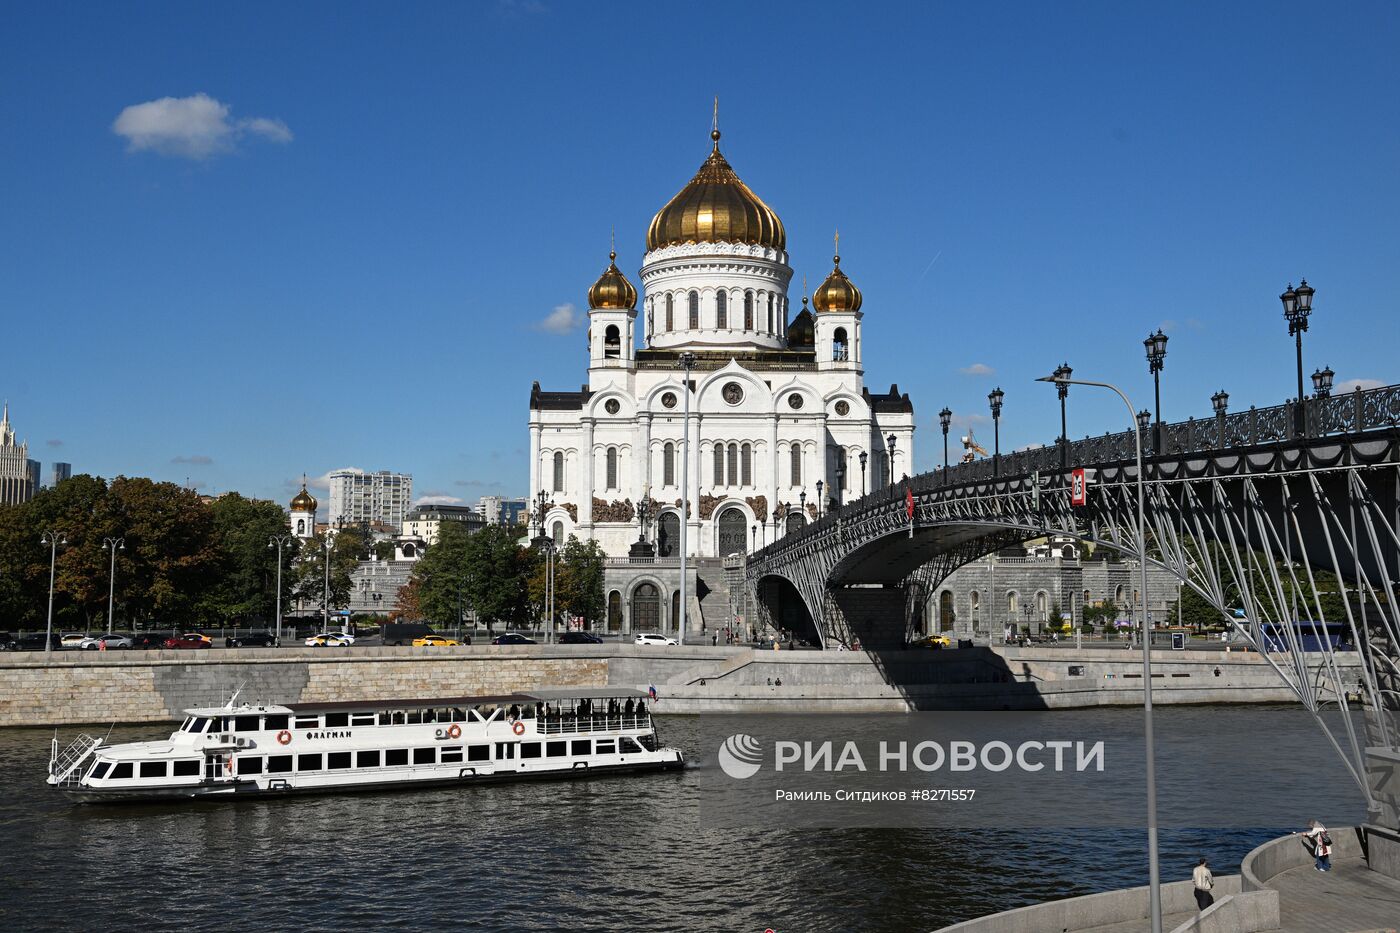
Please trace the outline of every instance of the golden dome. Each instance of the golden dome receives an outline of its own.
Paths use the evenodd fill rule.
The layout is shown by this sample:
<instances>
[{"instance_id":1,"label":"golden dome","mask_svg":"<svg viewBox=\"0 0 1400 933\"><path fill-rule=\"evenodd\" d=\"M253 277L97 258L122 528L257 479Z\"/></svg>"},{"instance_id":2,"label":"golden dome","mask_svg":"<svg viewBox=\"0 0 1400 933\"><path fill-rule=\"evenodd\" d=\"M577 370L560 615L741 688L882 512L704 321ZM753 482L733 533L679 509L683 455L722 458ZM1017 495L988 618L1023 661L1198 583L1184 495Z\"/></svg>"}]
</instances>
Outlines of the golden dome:
<instances>
[{"instance_id":1,"label":"golden dome","mask_svg":"<svg viewBox=\"0 0 1400 933\"><path fill-rule=\"evenodd\" d=\"M647 234L647 250L652 250L671 245L705 242L726 242L756 244L785 251L785 230L777 214L741 181L721 154L718 145L720 134L717 128L712 133L714 149L693 179L655 215Z\"/></svg>"},{"instance_id":2,"label":"golden dome","mask_svg":"<svg viewBox=\"0 0 1400 933\"><path fill-rule=\"evenodd\" d=\"M834 269L813 295L813 304L818 312L858 312L862 304L862 296L860 291L839 268L840 257L838 253L833 257Z\"/></svg>"},{"instance_id":3,"label":"golden dome","mask_svg":"<svg viewBox=\"0 0 1400 933\"><path fill-rule=\"evenodd\" d=\"M290 510L293 512L315 512L318 505L317 500L308 493L304 482L302 489L293 499L290 504Z\"/></svg>"},{"instance_id":4,"label":"golden dome","mask_svg":"<svg viewBox=\"0 0 1400 933\"><path fill-rule=\"evenodd\" d=\"M616 252L610 252L610 264L600 277L588 291L589 309L631 309L635 308L638 295L637 291L615 264Z\"/></svg>"}]
</instances>

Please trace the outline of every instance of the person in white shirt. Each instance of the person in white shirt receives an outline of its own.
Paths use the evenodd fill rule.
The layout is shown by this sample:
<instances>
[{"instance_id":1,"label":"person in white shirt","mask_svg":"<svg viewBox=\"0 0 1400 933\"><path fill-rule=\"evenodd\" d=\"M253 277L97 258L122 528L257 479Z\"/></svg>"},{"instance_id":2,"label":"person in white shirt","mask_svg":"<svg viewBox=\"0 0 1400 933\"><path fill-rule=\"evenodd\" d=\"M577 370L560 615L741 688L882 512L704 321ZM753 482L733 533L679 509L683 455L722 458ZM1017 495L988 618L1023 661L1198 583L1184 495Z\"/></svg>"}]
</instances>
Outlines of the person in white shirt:
<instances>
[{"instance_id":1,"label":"person in white shirt","mask_svg":"<svg viewBox=\"0 0 1400 933\"><path fill-rule=\"evenodd\" d=\"M1213 904L1213 896L1211 892L1214 883L1212 874L1208 866L1208 860L1202 857L1193 871L1194 894L1198 908L1201 912Z\"/></svg>"},{"instance_id":2,"label":"person in white shirt","mask_svg":"<svg viewBox=\"0 0 1400 933\"><path fill-rule=\"evenodd\" d=\"M1315 869L1324 872L1330 871L1330 854L1332 846L1332 841L1326 829L1320 821L1313 819L1310 823L1310 828L1301 834L1311 839L1315 861Z\"/></svg>"}]
</instances>

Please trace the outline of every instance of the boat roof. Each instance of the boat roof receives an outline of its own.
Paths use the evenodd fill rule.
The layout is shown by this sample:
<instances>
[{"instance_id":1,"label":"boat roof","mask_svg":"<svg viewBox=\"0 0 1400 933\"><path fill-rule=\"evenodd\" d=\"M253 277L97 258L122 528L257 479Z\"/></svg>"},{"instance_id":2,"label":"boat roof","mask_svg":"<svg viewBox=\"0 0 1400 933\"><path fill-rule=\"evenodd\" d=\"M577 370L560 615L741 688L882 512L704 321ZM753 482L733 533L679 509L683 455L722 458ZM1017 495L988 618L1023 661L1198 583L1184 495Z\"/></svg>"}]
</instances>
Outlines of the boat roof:
<instances>
[{"instance_id":1,"label":"boat roof","mask_svg":"<svg viewBox=\"0 0 1400 933\"><path fill-rule=\"evenodd\" d=\"M289 714L343 711L461 707L476 705L528 704L539 702L556 702L564 700L646 698L648 693L634 688L614 687L540 688L507 694L404 698L296 703L281 705L270 704L253 706L189 708L184 711L186 715L210 717L224 715L251 715L260 713Z\"/></svg>"}]
</instances>

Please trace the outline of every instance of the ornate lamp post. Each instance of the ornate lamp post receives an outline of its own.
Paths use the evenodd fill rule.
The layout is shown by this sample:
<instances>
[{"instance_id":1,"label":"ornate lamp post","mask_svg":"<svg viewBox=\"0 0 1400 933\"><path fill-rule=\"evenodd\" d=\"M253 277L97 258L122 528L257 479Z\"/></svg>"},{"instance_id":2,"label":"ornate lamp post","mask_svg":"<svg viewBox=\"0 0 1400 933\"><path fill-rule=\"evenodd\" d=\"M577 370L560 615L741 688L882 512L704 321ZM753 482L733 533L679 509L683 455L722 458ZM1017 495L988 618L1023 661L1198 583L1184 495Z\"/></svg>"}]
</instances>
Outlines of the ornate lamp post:
<instances>
[{"instance_id":1,"label":"ornate lamp post","mask_svg":"<svg viewBox=\"0 0 1400 933\"><path fill-rule=\"evenodd\" d=\"M1058 399L1060 404L1062 429L1060 438L1061 446L1061 455L1062 465L1067 464L1067 448L1068 444L1067 433L1066 404L1069 382L1073 369L1066 363L1062 363L1053 373L1056 382Z\"/></svg>"},{"instance_id":2,"label":"ornate lamp post","mask_svg":"<svg viewBox=\"0 0 1400 933\"><path fill-rule=\"evenodd\" d=\"M824 503L823 496L824 482L818 479L815 484L817 495L816 503L818 507L818 519L822 517L824 510Z\"/></svg>"},{"instance_id":3,"label":"ornate lamp post","mask_svg":"<svg viewBox=\"0 0 1400 933\"><path fill-rule=\"evenodd\" d=\"M1136 418L1139 431L1146 435L1151 424L1152 415L1146 408L1138 412Z\"/></svg>"},{"instance_id":4,"label":"ornate lamp post","mask_svg":"<svg viewBox=\"0 0 1400 933\"><path fill-rule=\"evenodd\" d=\"M329 633L329 620L330 592L329 581L330 559L335 546L335 537L327 533L323 546L325 552L324 557L323 619L323 633Z\"/></svg>"},{"instance_id":5,"label":"ornate lamp post","mask_svg":"<svg viewBox=\"0 0 1400 933\"><path fill-rule=\"evenodd\" d=\"M282 586L283 548L297 539L292 534L270 536L268 546L270 548L276 547L278 554L276 594L275 640L279 642L282 636L282 609L281 605L282 593Z\"/></svg>"},{"instance_id":6,"label":"ornate lamp post","mask_svg":"<svg viewBox=\"0 0 1400 933\"><path fill-rule=\"evenodd\" d=\"M532 545L544 553L546 560L546 605L545 610L549 618L549 625L546 631L546 642L552 633L553 627L553 563L555 544L553 539L546 531L545 513L552 504L543 488L536 495L536 518L539 533L532 541ZM458 621L460 626L462 619L461 596L459 591L459 606ZM637 550L635 544L633 550Z\"/></svg>"},{"instance_id":7,"label":"ornate lamp post","mask_svg":"<svg viewBox=\"0 0 1400 933\"><path fill-rule=\"evenodd\" d=\"M838 448L843 455L838 461L836 469L837 481L835 494L832 498L837 509L842 506L844 497L846 468L844 453L844 449Z\"/></svg>"},{"instance_id":8,"label":"ornate lamp post","mask_svg":"<svg viewBox=\"0 0 1400 933\"><path fill-rule=\"evenodd\" d=\"M1222 447L1226 445L1225 428L1225 419L1227 411L1229 395L1223 389L1211 396L1211 401L1216 418L1218 438L1217 443Z\"/></svg>"},{"instance_id":9,"label":"ornate lamp post","mask_svg":"<svg viewBox=\"0 0 1400 933\"><path fill-rule=\"evenodd\" d=\"M1160 400L1160 373L1163 367L1168 338L1160 329L1155 334L1151 334L1143 341L1150 370L1154 380L1155 411L1157 428L1154 448L1160 450L1162 446L1160 434L1162 422Z\"/></svg>"},{"instance_id":10,"label":"ornate lamp post","mask_svg":"<svg viewBox=\"0 0 1400 933\"><path fill-rule=\"evenodd\" d=\"M999 475L999 420L1004 398L1004 392L998 387L988 394L988 398L994 423L994 476Z\"/></svg>"},{"instance_id":11,"label":"ornate lamp post","mask_svg":"<svg viewBox=\"0 0 1400 933\"><path fill-rule=\"evenodd\" d=\"M1311 377L1315 391L1315 396L1320 399L1329 398L1331 393L1335 374L1329 367L1319 370L1315 370Z\"/></svg>"},{"instance_id":12,"label":"ornate lamp post","mask_svg":"<svg viewBox=\"0 0 1400 933\"><path fill-rule=\"evenodd\" d=\"M109 605L107 617L107 633L113 633L114 590L116 552L124 549L124 537L105 537L103 543L103 549L110 550L111 556L109 578Z\"/></svg>"},{"instance_id":13,"label":"ornate lamp post","mask_svg":"<svg viewBox=\"0 0 1400 933\"><path fill-rule=\"evenodd\" d=\"M867 494L867 483L866 476L868 456L868 452L862 451L859 455L859 459L862 476L862 498Z\"/></svg>"},{"instance_id":14,"label":"ornate lamp post","mask_svg":"<svg viewBox=\"0 0 1400 933\"><path fill-rule=\"evenodd\" d=\"M45 652L46 656L51 655L52 647L52 631L54 600L54 590L56 559L56 548L60 545L66 544L66 535L49 529L41 535L41 544L51 547L51 558Z\"/></svg>"},{"instance_id":15,"label":"ornate lamp post","mask_svg":"<svg viewBox=\"0 0 1400 933\"><path fill-rule=\"evenodd\" d=\"M799 510L803 520L804 526L807 522L807 514L805 510L806 493L804 488L799 494Z\"/></svg>"},{"instance_id":16,"label":"ornate lamp post","mask_svg":"<svg viewBox=\"0 0 1400 933\"><path fill-rule=\"evenodd\" d=\"M688 479L690 452L689 418L690 412L690 375L696 364L697 358L695 353L687 351L678 356L684 375L683 395L685 401L683 419L683 455L681 475L682 511L679 536L680 558L679 610L677 643L684 646L687 610L687 541L690 507Z\"/></svg>"},{"instance_id":17,"label":"ornate lamp post","mask_svg":"<svg viewBox=\"0 0 1400 933\"><path fill-rule=\"evenodd\" d=\"M887 446L889 478L889 484L892 489L895 485L894 464L894 459L896 443L896 436L891 432L886 438Z\"/></svg>"},{"instance_id":18,"label":"ornate lamp post","mask_svg":"<svg viewBox=\"0 0 1400 933\"><path fill-rule=\"evenodd\" d=\"M1295 336L1297 377L1297 413L1296 432L1301 436L1304 432L1305 422L1303 412L1305 403L1302 352L1302 334L1307 331L1312 302L1315 291L1303 278L1299 287L1295 290L1291 284L1280 297L1284 307L1284 315L1289 327L1289 336Z\"/></svg>"},{"instance_id":19,"label":"ornate lamp post","mask_svg":"<svg viewBox=\"0 0 1400 933\"><path fill-rule=\"evenodd\" d=\"M949 462L948 445L948 437L952 416L951 410L945 406L939 413L939 417L943 438L944 459L943 472L943 482L947 484Z\"/></svg>"}]
</instances>

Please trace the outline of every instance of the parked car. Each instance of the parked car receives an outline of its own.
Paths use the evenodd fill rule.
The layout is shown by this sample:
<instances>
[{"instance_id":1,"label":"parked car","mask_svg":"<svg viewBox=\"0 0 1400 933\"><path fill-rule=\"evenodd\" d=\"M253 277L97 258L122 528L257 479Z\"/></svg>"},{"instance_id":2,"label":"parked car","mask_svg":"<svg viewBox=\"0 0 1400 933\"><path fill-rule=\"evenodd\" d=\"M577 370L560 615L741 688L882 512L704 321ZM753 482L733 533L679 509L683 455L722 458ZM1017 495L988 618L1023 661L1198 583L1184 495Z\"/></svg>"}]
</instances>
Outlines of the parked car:
<instances>
[{"instance_id":1,"label":"parked car","mask_svg":"<svg viewBox=\"0 0 1400 933\"><path fill-rule=\"evenodd\" d=\"M155 649L164 647L164 643L170 636L162 632L145 632L132 635L132 647L138 649Z\"/></svg>"},{"instance_id":2,"label":"parked car","mask_svg":"<svg viewBox=\"0 0 1400 933\"><path fill-rule=\"evenodd\" d=\"M459 646L460 642L440 635L432 634L428 634L413 640L413 647L438 647Z\"/></svg>"},{"instance_id":3,"label":"parked car","mask_svg":"<svg viewBox=\"0 0 1400 933\"><path fill-rule=\"evenodd\" d=\"M389 646L402 646L411 644L415 639L433 633L430 627L424 623L387 623L381 626L381 636L382 644Z\"/></svg>"},{"instance_id":4,"label":"parked car","mask_svg":"<svg viewBox=\"0 0 1400 933\"><path fill-rule=\"evenodd\" d=\"M238 637L229 637L225 639L225 646L229 648L248 647L277 647L278 640L274 632L252 632Z\"/></svg>"},{"instance_id":5,"label":"parked car","mask_svg":"<svg viewBox=\"0 0 1400 933\"><path fill-rule=\"evenodd\" d=\"M348 646L352 643L345 639L338 633L321 633L310 637L305 640L304 644L309 647L343 647Z\"/></svg>"},{"instance_id":6,"label":"parked car","mask_svg":"<svg viewBox=\"0 0 1400 933\"><path fill-rule=\"evenodd\" d=\"M0 632L0 651L13 651L19 649L19 642L11 632Z\"/></svg>"},{"instance_id":7,"label":"parked car","mask_svg":"<svg viewBox=\"0 0 1400 933\"><path fill-rule=\"evenodd\" d=\"M23 635L18 641L19 650L45 650L45 632L34 632ZM49 637L50 647L54 650L62 650L62 645L60 633L52 633Z\"/></svg>"},{"instance_id":8,"label":"parked car","mask_svg":"<svg viewBox=\"0 0 1400 933\"><path fill-rule=\"evenodd\" d=\"M569 631L563 633L559 636L558 643L563 644L603 644L603 639L598 636L588 632L580 631Z\"/></svg>"},{"instance_id":9,"label":"parked car","mask_svg":"<svg viewBox=\"0 0 1400 933\"><path fill-rule=\"evenodd\" d=\"M199 633L187 633L170 637L164 640L161 647L169 649L206 649L211 647L211 639Z\"/></svg>"},{"instance_id":10,"label":"parked car","mask_svg":"<svg viewBox=\"0 0 1400 933\"><path fill-rule=\"evenodd\" d=\"M130 636L117 633L107 633L86 638L80 643L79 647L86 650L102 650L105 644L105 649L129 649L133 647L133 641Z\"/></svg>"},{"instance_id":11,"label":"parked car","mask_svg":"<svg viewBox=\"0 0 1400 933\"><path fill-rule=\"evenodd\" d=\"M951 647L951 641L949 637L943 635L933 634L915 640L910 643L910 648L916 649L920 648L939 649Z\"/></svg>"},{"instance_id":12,"label":"parked car","mask_svg":"<svg viewBox=\"0 0 1400 933\"><path fill-rule=\"evenodd\" d=\"M61 647L65 649L77 649L88 636L84 633L65 633L61 635Z\"/></svg>"},{"instance_id":13,"label":"parked car","mask_svg":"<svg viewBox=\"0 0 1400 933\"><path fill-rule=\"evenodd\" d=\"M676 640L667 637L663 635L652 633L643 633L637 635L634 641L634 645L647 645L674 646L678 644Z\"/></svg>"},{"instance_id":14,"label":"parked car","mask_svg":"<svg viewBox=\"0 0 1400 933\"><path fill-rule=\"evenodd\" d=\"M518 633L507 632L494 639L492 645L533 645L538 643L536 641Z\"/></svg>"},{"instance_id":15,"label":"parked car","mask_svg":"<svg viewBox=\"0 0 1400 933\"><path fill-rule=\"evenodd\" d=\"M353 645L356 640L356 636L346 631L341 630L327 633L332 636L340 639L349 645Z\"/></svg>"}]
</instances>

